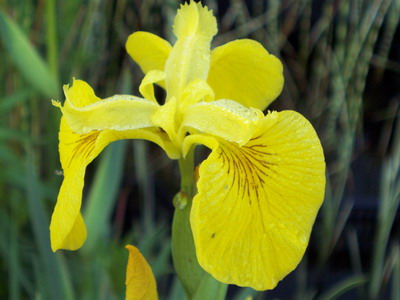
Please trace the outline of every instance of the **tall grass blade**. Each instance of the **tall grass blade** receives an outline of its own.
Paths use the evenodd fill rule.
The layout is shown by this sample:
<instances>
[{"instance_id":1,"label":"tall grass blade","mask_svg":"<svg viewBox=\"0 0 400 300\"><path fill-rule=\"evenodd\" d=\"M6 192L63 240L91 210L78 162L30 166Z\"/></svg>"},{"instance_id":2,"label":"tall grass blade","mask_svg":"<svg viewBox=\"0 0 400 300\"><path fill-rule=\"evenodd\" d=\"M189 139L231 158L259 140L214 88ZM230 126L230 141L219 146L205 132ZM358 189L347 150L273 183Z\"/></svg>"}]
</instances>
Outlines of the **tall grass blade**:
<instances>
[{"instance_id":1,"label":"tall grass blade","mask_svg":"<svg viewBox=\"0 0 400 300\"><path fill-rule=\"evenodd\" d=\"M337 299L344 294L349 291L355 288L364 284L367 280L366 276L358 275L342 281L337 284L318 298L320 300L332 300Z\"/></svg>"},{"instance_id":2,"label":"tall grass blade","mask_svg":"<svg viewBox=\"0 0 400 300\"><path fill-rule=\"evenodd\" d=\"M72 285L71 285L65 265L63 265L58 255L51 252L49 236L49 219L45 211L42 201L41 189L38 177L37 177L32 154L28 154L26 162L26 195L30 220L32 224L32 229L34 234L35 244L37 246L39 255L38 262L40 265L40 277L45 277L45 283L41 295L46 295L50 299L60 299L71 300L75 299L73 295Z\"/></svg>"},{"instance_id":3,"label":"tall grass blade","mask_svg":"<svg viewBox=\"0 0 400 300\"><path fill-rule=\"evenodd\" d=\"M84 217L88 232L88 238L82 250L84 253L88 253L109 233L110 221L110 217L113 210L116 197L119 189L122 176L124 155L126 148L126 141L118 141L110 145L103 153L100 164L97 169L93 184L91 187L88 198L87 204L84 211Z\"/></svg>"},{"instance_id":4,"label":"tall grass blade","mask_svg":"<svg viewBox=\"0 0 400 300\"><path fill-rule=\"evenodd\" d=\"M383 165L381 179L380 204L378 214L378 219L374 244L371 273L371 282L369 288L369 293L370 299L376 299L380 293L382 282L386 252L388 247L390 233L394 220L396 214L399 208L400 200L400 122L398 120L395 132L392 154Z\"/></svg>"},{"instance_id":5,"label":"tall grass blade","mask_svg":"<svg viewBox=\"0 0 400 300\"><path fill-rule=\"evenodd\" d=\"M148 155L149 147L147 141L137 140L133 145L135 173L136 180L138 184L139 196L142 205L143 219L142 217L144 231L149 232L154 229L155 211L155 205L154 180L149 171L149 162Z\"/></svg>"},{"instance_id":6,"label":"tall grass blade","mask_svg":"<svg viewBox=\"0 0 400 300\"><path fill-rule=\"evenodd\" d=\"M58 53L57 34L56 9L55 4L56 6L56 0L47 0L45 6L46 4L46 18L47 24L46 28L47 34L46 38L47 42L47 51L48 49L47 57L49 68L58 83L59 68L58 65Z\"/></svg>"},{"instance_id":7,"label":"tall grass blade","mask_svg":"<svg viewBox=\"0 0 400 300\"><path fill-rule=\"evenodd\" d=\"M392 281L392 300L400 300L400 253L400 245L398 244L397 243L394 247L394 251L396 252L396 256L394 265Z\"/></svg>"},{"instance_id":8,"label":"tall grass blade","mask_svg":"<svg viewBox=\"0 0 400 300\"><path fill-rule=\"evenodd\" d=\"M12 109L18 104L22 105L26 103L31 98L33 94L31 89L25 89L19 90L14 92L13 94L3 97L0 98L0 115L7 113Z\"/></svg>"},{"instance_id":9,"label":"tall grass blade","mask_svg":"<svg viewBox=\"0 0 400 300\"><path fill-rule=\"evenodd\" d=\"M250 298L248 297L253 297L250 299L254 299L260 292L257 291L250 288L241 288L241 289L237 294L234 299L235 300L246 300Z\"/></svg>"},{"instance_id":10,"label":"tall grass blade","mask_svg":"<svg viewBox=\"0 0 400 300\"><path fill-rule=\"evenodd\" d=\"M10 264L9 269L10 270L9 275L9 292L11 300L15 300L20 299L20 282L19 273L21 272L20 253L20 249L18 241L18 227L17 222L11 222L10 225L9 237L10 243L8 251L9 251L9 260ZM15 200L18 199L14 199L15 202L11 204L13 212L13 216L17 214L18 206Z\"/></svg>"},{"instance_id":11,"label":"tall grass blade","mask_svg":"<svg viewBox=\"0 0 400 300\"><path fill-rule=\"evenodd\" d=\"M27 37L14 21L2 12L0 10L0 37L6 50L7 50L8 54L13 60L20 72L30 84L48 98L57 97L59 92L58 86L59 86L53 75L46 64L35 49L30 43Z\"/></svg>"},{"instance_id":12,"label":"tall grass blade","mask_svg":"<svg viewBox=\"0 0 400 300\"><path fill-rule=\"evenodd\" d=\"M176 276L173 281L172 286L170 290L170 294L169 295L168 300L176 300L185 299L185 295L184 290L178 278Z\"/></svg>"}]
</instances>

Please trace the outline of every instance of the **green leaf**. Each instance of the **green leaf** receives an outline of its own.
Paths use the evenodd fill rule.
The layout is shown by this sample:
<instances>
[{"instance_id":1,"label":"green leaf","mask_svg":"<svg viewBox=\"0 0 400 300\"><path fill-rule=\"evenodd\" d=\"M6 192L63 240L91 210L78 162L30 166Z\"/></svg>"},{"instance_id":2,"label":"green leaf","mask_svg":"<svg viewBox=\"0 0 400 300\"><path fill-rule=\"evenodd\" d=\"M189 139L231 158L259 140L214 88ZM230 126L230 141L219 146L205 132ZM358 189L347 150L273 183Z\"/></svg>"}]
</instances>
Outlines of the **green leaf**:
<instances>
[{"instance_id":1,"label":"green leaf","mask_svg":"<svg viewBox=\"0 0 400 300\"><path fill-rule=\"evenodd\" d=\"M41 276L36 277L39 281L43 281L43 285L39 289L39 293L43 296L47 295L53 299L59 299L68 300L75 299L71 282L66 264L63 259L62 253L51 253L48 225L49 227L49 219L43 204L42 189L35 165L33 155L29 154L26 159L26 170L25 174L26 186L26 196L28 209L34 237L34 241L38 251L38 262ZM35 264L36 255L32 260Z\"/></svg>"},{"instance_id":2,"label":"green leaf","mask_svg":"<svg viewBox=\"0 0 400 300\"><path fill-rule=\"evenodd\" d=\"M355 275L338 283L331 288L322 295L321 295L319 299L322 300L332 300L336 299L340 296L351 290L364 284L367 282L367 278L365 276L361 275Z\"/></svg>"},{"instance_id":3,"label":"green leaf","mask_svg":"<svg viewBox=\"0 0 400 300\"><path fill-rule=\"evenodd\" d=\"M102 156L100 164L96 171L96 175L89 193L87 204L84 211L84 217L88 233L87 241L82 249L85 253L89 253L97 244L108 233L110 216L113 210L116 197L119 189L122 176L123 166L123 160L126 147L126 141L118 141L109 146Z\"/></svg>"},{"instance_id":4,"label":"green leaf","mask_svg":"<svg viewBox=\"0 0 400 300\"><path fill-rule=\"evenodd\" d=\"M0 98L0 114L4 114L9 112L9 110L13 109L16 105L21 104L25 104L33 95L32 91L29 89L24 89L19 91L15 91L13 94Z\"/></svg>"},{"instance_id":5,"label":"green leaf","mask_svg":"<svg viewBox=\"0 0 400 300\"><path fill-rule=\"evenodd\" d=\"M46 64L35 49L30 43L27 37L14 21L7 16L2 12L0 12L0 36L5 48L17 67L21 73L30 84L48 98L57 97L59 92L58 87L58 83Z\"/></svg>"},{"instance_id":6,"label":"green leaf","mask_svg":"<svg viewBox=\"0 0 400 300\"><path fill-rule=\"evenodd\" d=\"M237 300L245 300L249 298L247 297L251 297L253 298L259 294L260 294L260 292L248 287L244 288L241 288L239 292L236 294L234 299Z\"/></svg>"},{"instance_id":7,"label":"green leaf","mask_svg":"<svg viewBox=\"0 0 400 300\"><path fill-rule=\"evenodd\" d=\"M205 275L204 275L196 292L193 297L193 300L212 299L218 300L222 300L226 298L225 297L227 292L228 285L220 282L214 279L211 275L207 274Z\"/></svg>"}]
</instances>

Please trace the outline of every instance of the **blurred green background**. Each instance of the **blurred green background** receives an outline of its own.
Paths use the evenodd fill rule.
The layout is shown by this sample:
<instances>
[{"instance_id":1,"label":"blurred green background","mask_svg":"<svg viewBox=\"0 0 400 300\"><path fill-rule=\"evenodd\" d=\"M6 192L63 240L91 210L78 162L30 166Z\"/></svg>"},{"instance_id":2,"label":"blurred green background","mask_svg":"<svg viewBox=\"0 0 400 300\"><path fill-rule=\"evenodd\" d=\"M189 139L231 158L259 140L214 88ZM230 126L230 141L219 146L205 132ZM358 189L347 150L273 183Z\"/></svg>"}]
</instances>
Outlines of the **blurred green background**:
<instances>
[{"instance_id":1,"label":"blurred green background","mask_svg":"<svg viewBox=\"0 0 400 300\"><path fill-rule=\"evenodd\" d=\"M30 0L20 1L2 0L0 7L0 299L124 299L127 252L123 247L128 243L138 245L151 264L157 279L161 299L183 299L182 288L174 277L170 254L170 228L173 210L171 200L179 188L179 176L176 162L168 160L158 147L143 141L122 141L112 144L88 168L84 193L84 217L88 227L88 240L81 250L74 252L59 251L54 255L50 249L48 227L62 177L58 160L57 138L60 116L59 110L51 106L50 99L63 100L62 85L71 82L73 77L87 81L101 98L120 93L138 94L138 86L143 75L125 52L124 45L129 34L138 30L149 31L172 41L171 25L180 1L170 0L94 0L90 1ZM327 161L327 178L326 199L317 219L307 253L297 270L282 281L274 291L258 293L250 289L229 288L228 299L244 299L251 294L256 299L400 299L399 205L400 197L400 0L307 0L263 1L226 0L204 2L218 15L219 35L214 39L213 47L234 39L248 37L258 40L272 53L282 59L285 69L285 89L270 109L293 109L305 115L315 127L322 141Z\"/></svg>"}]
</instances>

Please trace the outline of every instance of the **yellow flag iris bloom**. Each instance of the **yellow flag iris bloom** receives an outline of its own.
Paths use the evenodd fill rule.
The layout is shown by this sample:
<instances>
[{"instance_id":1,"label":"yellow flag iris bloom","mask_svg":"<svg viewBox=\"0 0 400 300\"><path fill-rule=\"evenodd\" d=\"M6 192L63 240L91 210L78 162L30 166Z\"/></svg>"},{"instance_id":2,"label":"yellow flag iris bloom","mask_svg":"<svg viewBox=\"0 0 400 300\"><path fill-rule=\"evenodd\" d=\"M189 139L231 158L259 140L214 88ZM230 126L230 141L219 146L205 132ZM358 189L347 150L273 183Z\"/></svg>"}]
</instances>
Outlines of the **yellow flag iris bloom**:
<instances>
[{"instance_id":1,"label":"yellow flag iris bloom","mask_svg":"<svg viewBox=\"0 0 400 300\"><path fill-rule=\"evenodd\" d=\"M147 139L161 146L172 160L184 157L193 145L202 144L211 149L211 153L199 168L198 192L193 201L190 220L198 260L203 269L220 281L261 290L271 289L298 265L307 246L313 223L324 198L325 168L323 152L318 138L311 124L302 116L294 111L270 112L265 116L262 111L281 93L283 85L282 64L276 57L268 53L260 43L249 39L236 40L211 50L210 43L217 30L216 20L211 11L199 3L191 2L180 7L174 21L173 31L177 39L174 45L150 33L136 32L129 37L126 46L128 52L146 74L139 89L144 98L125 95L118 95L102 100L97 97L90 86L81 80L74 80L72 87L64 87L66 99L64 105L54 102L62 111L59 148L64 177L50 226L52 249L76 249L82 246L86 237L85 226L80 211L85 168L110 142L121 139ZM160 106L155 99L153 87L155 83L166 89L166 103Z\"/></svg>"}]
</instances>

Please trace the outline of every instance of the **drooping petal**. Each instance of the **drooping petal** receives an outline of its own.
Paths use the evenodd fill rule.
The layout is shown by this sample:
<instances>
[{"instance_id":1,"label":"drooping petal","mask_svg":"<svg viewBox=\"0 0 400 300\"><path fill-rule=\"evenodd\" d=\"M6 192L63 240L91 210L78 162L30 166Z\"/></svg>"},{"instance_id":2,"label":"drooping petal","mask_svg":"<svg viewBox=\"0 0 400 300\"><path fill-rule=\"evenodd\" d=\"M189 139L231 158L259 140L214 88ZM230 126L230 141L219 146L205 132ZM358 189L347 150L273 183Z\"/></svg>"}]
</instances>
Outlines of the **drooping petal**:
<instances>
[{"instance_id":1,"label":"drooping petal","mask_svg":"<svg viewBox=\"0 0 400 300\"><path fill-rule=\"evenodd\" d=\"M204 7L199 3L192 1L188 4L183 4L178 11L174 21L173 31L177 38L177 40L165 65L166 80L166 88L168 92L167 100L173 96L179 100L185 86L190 82L197 79L206 79L208 73L210 61L210 45L212 37L216 34L217 30L216 20L211 11Z\"/></svg>"},{"instance_id":2,"label":"drooping petal","mask_svg":"<svg viewBox=\"0 0 400 300\"><path fill-rule=\"evenodd\" d=\"M64 177L53 213L50 226L51 244L53 252L59 249L75 250L81 247L86 239L86 229L80 213L82 198L82 192L84 185L84 176L87 165L110 143L117 140L128 139L145 139L154 142L164 149L171 159L176 159L180 157L180 151L172 145L165 133L156 128L120 131L107 130L103 131L96 131L86 134L76 134L69 127L64 118L62 118L60 128L59 138L60 142L59 147L61 164L63 169Z\"/></svg>"},{"instance_id":3,"label":"drooping petal","mask_svg":"<svg viewBox=\"0 0 400 300\"><path fill-rule=\"evenodd\" d=\"M136 247L129 245L125 247L129 250L129 255L126 273L126 300L154 300L158 299L156 283L153 273L149 265L146 260Z\"/></svg>"},{"instance_id":4,"label":"drooping petal","mask_svg":"<svg viewBox=\"0 0 400 300\"><path fill-rule=\"evenodd\" d=\"M180 157L180 150L175 147L168 138L168 136L158 128L154 127L139 129L119 130L96 130L85 133L77 133L72 130L70 125L65 117L62 117L60 127L59 138L60 142L59 145L60 159L64 174L64 178L52 217L50 228L52 250L65 249L74 250L80 248L86 239L86 229L82 218L80 212L85 171L88 164L110 143L117 140L126 139L146 139L155 143L164 149L170 158L175 159ZM102 101L95 96L93 90L85 82L75 80L72 88L65 88L67 99L64 108L68 110L74 108L84 110L84 108ZM81 118L82 128L85 127L85 120ZM69 118L69 122L77 121L73 118ZM81 117L77 113L77 120ZM148 101L152 105L157 105L152 102Z\"/></svg>"},{"instance_id":5,"label":"drooping petal","mask_svg":"<svg viewBox=\"0 0 400 300\"><path fill-rule=\"evenodd\" d=\"M53 251L60 249L75 250L82 246L86 238L86 229L80 213L82 191L84 184L84 178L86 166L97 156L106 145L107 141L102 143L96 147L97 141L101 133L95 132L84 135L80 135L73 132L68 126L64 118L61 119L60 130L59 136L60 142L59 146L60 158L64 175L64 179L60 189L56 205L52 217L50 227L51 246Z\"/></svg>"},{"instance_id":6,"label":"drooping petal","mask_svg":"<svg viewBox=\"0 0 400 300\"><path fill-rule=\"evenodd\" d=\"M180 150L173 146L167 135L152 122L152 115L161 108L156 102L129 95L118 95L102 100L96 96L92 88L84 81L74 79L72 87L64 86L64 91L66 96L66 100L63 107L58 103L53 101L54 105L62 109L66 123L63 131L60 126L60 144L62 140L81 140L84 135L92 136L96 133L106 131L112 141L123 139L145 139L153 142L160 146L172 160L179 157ZM60 156L62 165L64 170L66 165L65 160L69 163L70 160L68 155L64 157L60 149ZM156 78L160 79L160 73L156 72L153 79ZM79 134L70 138L70 132ZM68 150L64 153L69 153Z\"/></svg>"},{"instance_id":7,"label":"drooping petal","mask_svg":"<svg viewBox=\"0 0 400 300\"><path fill-rule=\"evenodd\" d=\"M198 193L194 198L191 213L191 224L198 259L201 266L218 280L227 283L251 287L258 290L271 289L298 265L308 244L309 236L317 213L323 200L325 181L325 166L323 153L318 137L309 122L299 114L292 111L278 112L268 114L251 140L242 147L220 139L210 142L211 136L199 135L198 142L205 142L207 146L212 148L212 153L201 165L199 170ZM191 143L197 139L193 134Z\"/></svg>"},{"instance_id":8,"label":"drooping petal","mask_svg":"<svg viewBox=\"0 0 400 300\"><path fill-rule=\"evenodd\" d=\"M127 51L134 61L139 64L142 70L145 74L152 70L164 71L165 63L170 53L172 48L170 44L165 40L153 34L146 32L139 31L134 33L129 36L127 41L126 46Z\"/></svg>"},{"instance_id":9,"label":"drooping petal","mask_svg":"<svg viewBox=\"0 0 400 300\"><path fill-rule=\"evenodd\" d=\"M281 93L283 86L283 68L281 62L274 56L269 54L267 50L259 43L255 41L247 39L233 41L214 49L211 54L211 63L207 81L214 91L216 99L232 99L248 107L252 107L263 110Z\"/></svg>"},{"instance_id":10,"label":"drooping petal","mask_svg":"<svg viewBox=\"0 0 400 300\"><path fill-rule=\"evenodd\" d=\"M263 115L261 111L245 107L235 101L227 100L217 100L219 101L206 102L202 102L189 106L186 110L182 124L185 127L189 127L197 130L203 132L217 136L229 141L242 145L249 141L258 127Z\"/></svg>"}]
</instances>

